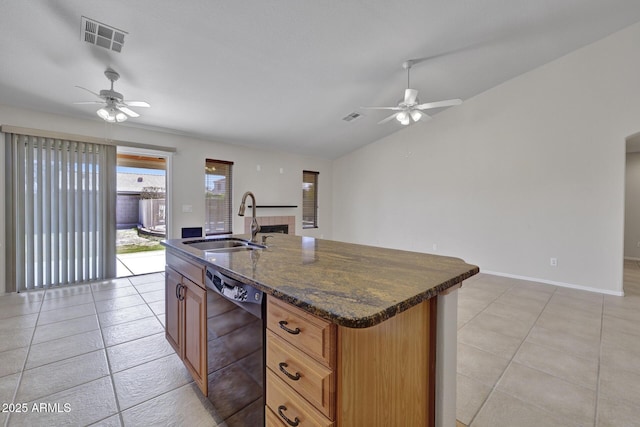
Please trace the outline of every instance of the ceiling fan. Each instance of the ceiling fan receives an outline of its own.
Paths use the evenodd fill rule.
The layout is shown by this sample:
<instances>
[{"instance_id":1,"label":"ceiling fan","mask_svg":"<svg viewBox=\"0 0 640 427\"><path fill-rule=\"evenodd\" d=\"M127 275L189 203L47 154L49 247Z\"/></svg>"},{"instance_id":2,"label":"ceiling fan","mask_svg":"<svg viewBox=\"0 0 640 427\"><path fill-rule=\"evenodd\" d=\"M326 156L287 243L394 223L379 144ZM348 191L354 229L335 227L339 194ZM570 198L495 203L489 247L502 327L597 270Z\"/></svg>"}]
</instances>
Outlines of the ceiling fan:
<instances>
[{"instance_id":1,"label":"ceiling fan","mask_svg":"<svg viewBox=\"0 0 640 427\"><path fill-rule=\"evenodd\" d=\"M430 119L431 117L424 112L424 110L459 105L462 103L462 99L453 99L420 104L417 97L418 91L410 88L410 70L413 65L426 59L417 59L405 61L401 66L407 70L407 89L405 90L404 99L399 101L398 106L392 107L361 107L367 109L391 110L396 112L377 123L380 124L387 122L395 118L403 125L409 125L411 120L416 122L423 118Z\"/></svg>"},{"instance_id":2,"label":"ceiling fan","mask_svg":"<svg viewBox=\"0 0 640 427\"><path fill-rule=\"evenodd\" d=\"M139 114L128 107L150 107L150 104L144 101L125 101L122 94L113 90L114 82L118 80L121 75L109 67L104 73L107 78L111 83L111 88L103 90L97 93L83 87L77 86L76 87L84 90L100 98L100 101L92 101L74 102L74 104L103 104L105 105L96 111L97 115L107 122L122 122L128 119L128 117L139 117Z\"/></svg>"}]
</instances>

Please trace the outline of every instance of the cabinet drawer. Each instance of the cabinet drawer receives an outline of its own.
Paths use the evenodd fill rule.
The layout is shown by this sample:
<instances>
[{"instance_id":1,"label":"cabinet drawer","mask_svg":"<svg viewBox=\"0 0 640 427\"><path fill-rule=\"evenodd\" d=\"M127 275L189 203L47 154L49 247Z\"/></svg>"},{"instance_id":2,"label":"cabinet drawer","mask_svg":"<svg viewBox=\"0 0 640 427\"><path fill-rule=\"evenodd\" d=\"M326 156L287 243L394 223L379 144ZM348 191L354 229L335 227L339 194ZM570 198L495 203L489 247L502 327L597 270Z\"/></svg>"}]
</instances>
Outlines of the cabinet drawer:
<instances>
[{"instance_id":1,"label":"cabinet drawer","mask_svg":"<svg viewBox=\"0 0 640 427\"><path fill-rule=\"evenodd\" d=\"M277 335L327 366L334 367L335 363L335 342L336 326L330 322L312 315L300 309L275 298L269 296L267 307L267 327Z\"/></svg>"},{"instance_id":2,"label":"cabinet drawer","mask_svg":"<svg viewBox=\"0 0 640 427\"><path fill-rule=\"evenodd\" d=\"M278 419L286 425L296 425L297 420L297 427L309 427L313 426L326 427L331 427L335 424L327 418L277 377L270 369L267 369L267 405L274 413ZM284 418L288 418L289 422Z\"/></svg>"},{"instance_id":3,"label":"cabinet drawer","mask_svg":"<svg viewBox=\"0 0 640 427\"><path fill-rule=\"evenodd\" d=\"M275 413L267 406L265 406L265 426L268 427L287 427Z\"/></svg>"},{"instance_id":4,"label":"cabinet drawer","mask_svg":"<svg viewBox=\"0 0 640 427\"><path fill-rule=\"evenodd\" d=\"M271 331L267 330L266 359L267 366L282 380L296 391L330 419L334 419L335 413L335 377L333 371L289 344Z\"/></svg>"},{"instance_id":5,"label":"cabinet drawer","mask_svg":"<svg viewBox=\"0 0 640 427\"><path fill-rule=\"evenodd\" d=\"M172 268L198 285L204 288L204 270L205 270L204 266L193 262L186 259L171 252L167 251L166 254L166 263Z\"/></svg>"}]
</instances>

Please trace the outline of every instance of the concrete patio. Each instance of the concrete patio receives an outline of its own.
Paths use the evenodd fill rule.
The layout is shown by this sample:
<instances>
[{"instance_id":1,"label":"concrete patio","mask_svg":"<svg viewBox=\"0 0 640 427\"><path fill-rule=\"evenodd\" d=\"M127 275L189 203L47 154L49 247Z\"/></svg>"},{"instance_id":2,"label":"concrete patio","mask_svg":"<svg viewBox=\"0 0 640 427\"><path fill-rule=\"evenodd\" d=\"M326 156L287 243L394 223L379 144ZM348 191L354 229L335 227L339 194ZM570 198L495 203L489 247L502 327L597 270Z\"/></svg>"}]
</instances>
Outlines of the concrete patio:
<instances>
[{"instance_id":1,"label":"concrete patio","mask_svg":"<svg viewBox=\"0 0 640 427\"><path fill-rule=\"evenodd\" d=\"M165 250L159 250L117 255L117 276L118 278L164 271L165 265Z\"/></svg>"}]
</instances>

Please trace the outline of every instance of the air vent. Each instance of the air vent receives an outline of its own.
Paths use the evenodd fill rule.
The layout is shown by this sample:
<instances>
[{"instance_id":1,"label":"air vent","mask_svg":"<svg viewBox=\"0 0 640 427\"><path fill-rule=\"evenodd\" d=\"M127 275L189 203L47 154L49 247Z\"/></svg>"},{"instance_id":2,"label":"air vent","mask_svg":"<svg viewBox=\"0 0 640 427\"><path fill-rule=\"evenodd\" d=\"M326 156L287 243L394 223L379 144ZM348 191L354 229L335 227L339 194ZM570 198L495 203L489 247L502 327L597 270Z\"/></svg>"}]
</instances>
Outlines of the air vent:
<instances>
[{"instance_id":1,"label":"air vent","mask_svg":"<svg viewBox=\"0 0 640 427\"><path fill-rule=\"evenodd\" d=\"M81 23L81 39L89 43L117 52L121 52L124 43L124 39L126 32L91 19L83 16Z\"/></svg>"},{"instance_id":2,"label":"air vent","mask_svg":"<svg viewBox=\"0 0 640 427\"><path fill-rule=\"evenodd\" d=\"M360 115L362 114L355 112L353 112L348 115L341 119L347 122L350 122L362 116Z\"/></svg>"}]
</instances>

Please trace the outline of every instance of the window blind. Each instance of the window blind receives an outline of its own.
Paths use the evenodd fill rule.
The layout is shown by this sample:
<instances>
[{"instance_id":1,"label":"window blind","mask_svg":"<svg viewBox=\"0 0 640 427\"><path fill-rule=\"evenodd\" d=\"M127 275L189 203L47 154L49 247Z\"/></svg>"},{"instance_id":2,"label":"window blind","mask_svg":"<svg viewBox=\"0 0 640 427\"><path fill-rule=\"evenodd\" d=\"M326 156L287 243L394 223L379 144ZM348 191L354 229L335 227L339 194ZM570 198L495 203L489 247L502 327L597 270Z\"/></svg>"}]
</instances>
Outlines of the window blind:
<instances>
[{"instance_id":1,"label":"window blind","mask_svg":"<svg viewBox=\"0 0 640 427\"><path fill-rule=\"evenodd\" d=\"M205 235L226 234L232 233L232 172L233 162L224 161L218 160L206 159L205 168Z\"/></svg>"},{"instance_id":2,"label":"window blind","mask_svg":"<svg viewBox=\"0 0 640 427\"><path fill-rule=\"evenodd\" d=\"M16 249L7 258L9 285L15 284L15 290L25 290L116 277L115 247L116 146L18 134L7 134L7 141L7 184L7 195L10 199L7 214L7 241Z\"/></svg>"},{"instance_id":3,"label":"window blind","mask_svg":"<svg viewBox=\"0 0 640 427\"><path fill-rule=\"evenodd\" d=\"M302 228L318 228L318 182L319 172L307 171L303 171L302 196L303 194L303 209Z\"/></svg>"}]
</instances>

